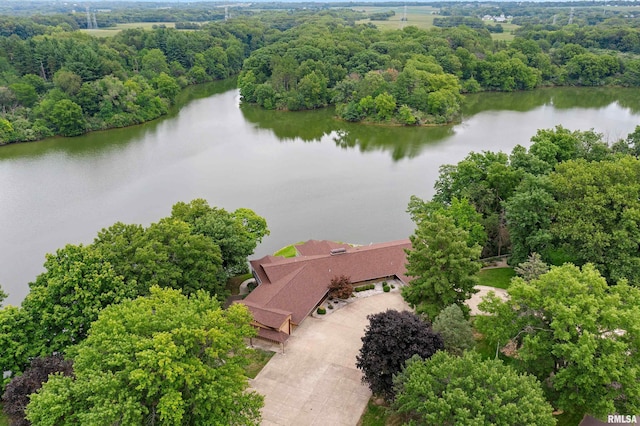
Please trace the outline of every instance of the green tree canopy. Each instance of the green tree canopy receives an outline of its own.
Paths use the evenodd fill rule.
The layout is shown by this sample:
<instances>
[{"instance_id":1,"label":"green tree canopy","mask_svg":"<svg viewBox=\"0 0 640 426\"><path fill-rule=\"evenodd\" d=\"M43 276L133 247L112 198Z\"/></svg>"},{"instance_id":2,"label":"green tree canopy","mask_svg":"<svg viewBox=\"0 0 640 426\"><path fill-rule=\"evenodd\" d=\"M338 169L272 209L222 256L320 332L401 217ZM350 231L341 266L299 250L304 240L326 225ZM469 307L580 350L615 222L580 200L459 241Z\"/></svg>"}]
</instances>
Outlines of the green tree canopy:
<instances>
[{"instance_id":1,"label":"green tree canopy","mask_svg":"<svg viewBox=\"0 0 640 426\"><path fill-rule=\"evenodd\" d=\"M176 290L153 287L149 297L143 297L106 308L92 325L88 338L70 352L74 362L75 377L52 376L38 393L33 395L27 409L27 419L34 424L55 426L77 424L154 424L177 425L208 424L242 425L259 423L262 397L251 391L247 391L248 382L242 367L247 361L245 356L247 349L244 339L256 333L250 325L251 316L244 305L236 304L225 310L220 309L218 302L203 291L188 298Z\"/></svg>"},{"instance_id":2,"label":"green tree canopy","mask_svg":"<svg viewBox=\"0 0 640 426\"><path fill-rule=\"evenodd\" d=\"M207 237L221 249L224 269L228 275L232 275L245 272L247 268L247 257L251 255L264 236L269 235L266 220L248 208L240 208L231 213L222 208L210 207L205 199L196 199L188 203L180 202L175 204L172 209L172 217L189 223L192 227L194 233Z\"/></svg>"},{"instance_id":3,"label":"green tree canopy","mask_svg":"<svg viewBox=\"0 0 640 426\"><path fill-rule=\"evenodd\" d=\"M506 366L499 360L483 360L478 353L468 351L459 357L440 351L427 360L415 358L408 361L406 367L394 380L397 395L393 407L400 413L404 414L409 425L428 425L441 426L466 424L511 426L519 424L546 426L555 424L552 406L546 401L539 382L533 376L518 374L513 368Z\"/></svg>"},{"instance_id":4,"label":"green tree canopy","mask_svg":"<svg viewBox=\"0 0 640 426\"><path fill-rule=\"evenodd\" d=\"M453 218L456 226L463 229L469 233L468 245L472 247L476 245L484 246L487 239L487 234L482 223L482 215L477 212L473 206L466 198L460 199L453 197L449 204L443 204L439 202L433 201L426 202L415 196L411 196L407 211L410 215L414 223L418 223L424 219L429 219L435 212Z\"/></svg>"},{"instance_id":5,"label":"green tree canopy","mask_svg":"<svg viewBox=\"0 0 640 426\"><path fill-rule=\"evenodd\" d=\"M551 231L558 246L564 249L580 264L589 262L595 264L603 275L612 283L625 278L635 284L640 283L640 205L640 160L629 155L612 161L589 162L581 160L563 162L557 166L555 172L549 176L556 203L552 215Z\"/></svg>"},{"instance_id":6,"label":"green tree canopy","mask_svg":"<svg viewBox=\"0 0 640 426\"><path fill-rule=\"evenodd\" d=\"M129 225L117 223L99 233L93 245L113 266L117 273L124 277L130 285L135 287L136 295L147 295L150 287L154 285L179 289L188 295L202 288L222 300L226 298L225 279L222 268L222 259L220 249L211 239L193 233L190 225L180 220L165 218L145 229L139 225Z\"/></svg>"},{"instance_id":7,"label":"green tree canopy","mask_svg":"<svg viewBox=\"0 0 640 426\"><path fill-rule=\"evenodd\" d=\"M85 132L85 120L83 116L82 108L77 104L72 101L67 99L63 99L55 103L51 111L50 119L59 134L63 136L76 136Z\"/></svg>"},{"instance_id":8,"label":"green tree canopy","mask_svg":"<svg viewBox=\"0 0 640 426\"><path fill-rule=\"evenodd\" d=\"M457 304L467 315L470 309L463 303L476 291L474 287L477 281L476 275L480 268L479 257L481 249L478 245L468 247L469 233L463 229L456 226L453 218L435 212L429 219L425 219L418 222L416 231L410 238L413 248L407 251L407 275L413 277L407 286L402 288L402 296L417 312L426 314L431 318L435 318L446 307L452 304Z\"/></svg>"},{"instance_id":9,"label":"green tree canopy","mask_svg":"<svg viewBox=\"0 0 640 426\"><path fill-rule=\"evenodd\" d=\"M571 264L567 264L554 268L537 279L527 282L521 278L514 278L509 290L510 300L503 301L495 295L488 297L479 307L490 315L476 318L476 327L495 345L515 344L517 359L526 371L537 376L546 386L546 390L556 408L578 414L587 413L602 417L612 413L634 413L640 411L640 357L636 356L640 349L640 328L638 320L640 313L640 290L623 281L610 287L592 264L587 264L581 269Z\"/></svg>"},{"instance_id":10,"label":"green tree canopy","mask_svg":"<svg viewBox=\"0 0 640 426\"><path fill-rule=\"evenodd\" d=\"M475 344L473 333L473 329L469 321L465 319L462 311L459 306L454 304L443 309L433 322L432 328L435 332L439 333L442 338L444 344L444 348L449 352L455 355L460 355L466 350L472 349Z\"/></svg>"},{"instance_id":11,"label":"green tree canopy","mask_svg":"<svg viewBox=\"0 0 640 426\"><path fill-rule=\"evenodd\" d=\"M116 274L110 263L102 259L99 253L90 246L68 245L52 254L47 255L44 265L45 269L30 285L30 291L22 304L22 309L28 314L37 330L31 337L38 347L37 354L42 356L63 351L69 346L77 343L84 339L92 322L97 319L99 312L106 306L137 296L134 288L126 285L122 277Z\"/></svg>"}]
</instances>

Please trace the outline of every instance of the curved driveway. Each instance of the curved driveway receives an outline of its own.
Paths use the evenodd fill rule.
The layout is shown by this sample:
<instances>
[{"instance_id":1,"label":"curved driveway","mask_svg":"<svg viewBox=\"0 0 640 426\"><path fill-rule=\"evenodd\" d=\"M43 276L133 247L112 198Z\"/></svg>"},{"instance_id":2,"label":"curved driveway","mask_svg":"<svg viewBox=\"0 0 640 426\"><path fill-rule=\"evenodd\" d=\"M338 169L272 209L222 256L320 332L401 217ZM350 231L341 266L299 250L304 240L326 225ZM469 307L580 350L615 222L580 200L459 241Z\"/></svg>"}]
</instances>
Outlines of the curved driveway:
<instances>
[{"instance_id":1,"label":"curved driveway","mask_svg":"<svg viewBox=\"0 0 640 426\"><path fill-rule=\"evenodd\" d=\"M357 424L371 395L369 388L361 383L362 374L355 366L356 356L361 346L361 338L368 323L367 315L384 311L388 309L410 310L398 290L358 299L322 318L307 317L303 323L287 341L284 354L277 352L250 385L265 397L262 425L282 425L311 426L318 425L353 426ZM477 286L481 291L467 302L475 315L480 297L492 290L502 297L506 297L506 291L489 287Z\"/></svg>"}]
</instances>

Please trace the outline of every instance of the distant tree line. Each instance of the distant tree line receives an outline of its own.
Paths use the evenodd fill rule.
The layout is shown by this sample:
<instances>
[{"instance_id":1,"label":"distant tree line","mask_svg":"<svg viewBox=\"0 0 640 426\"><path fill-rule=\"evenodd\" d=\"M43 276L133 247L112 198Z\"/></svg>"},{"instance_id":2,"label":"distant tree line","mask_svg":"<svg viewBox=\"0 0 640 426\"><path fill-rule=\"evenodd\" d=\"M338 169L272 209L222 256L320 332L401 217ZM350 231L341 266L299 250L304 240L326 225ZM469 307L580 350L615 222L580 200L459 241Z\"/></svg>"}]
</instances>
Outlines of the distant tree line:
<instances>
[{"instance_id":1,"label":"distant tree line","mask_svg":"<svg viewBox=\"0 0 640 426\"><path fill-rule=\"evenodd\" d=\"M72 136L95 130L126 126L152 120L166 113L184 86L225 78L238 73L248 52L260 45L263 31L259 22L251 23L238 20L226 25L210 25L204 30L187 32L164 28L147 31L140 29L125 30L111 38L97 38L77 32L55 32L23 39L16 35L0 37L0 144L18 141L29 141L55 135Z\"/></svg>"},{"instance_id":2,"label":"distant tree line","mask_svg":"<svg viewBox=\"0 0 640 426\"><path fill-rule=\"evenodd\" d=\"M614 31L600 33L594 28L579 32L610 41L593 49L593 38L574 43L580 36L574 31L562 29L553 31L524 32L508 45L502 41L494 41L485 27L474 29L467 26L426 30L409 27L395 31L380 31L373 27L347 25L319 21L314 24L301 25L274 35L265 46L253 52L245 62L239 80L241 95L246 102L255 103L267 109L300 110L335 105L338 115L344 120L382 122L406 125L443 123L455 120L460 110L461 92L530 90L542 86L594 86L607 85L640 86L640 60L619 53L640 47L636 39L639 33L634 29L620 30L614 38Z\"/></svg>"},{"instance_id":3,"label":"distant tree line","mask_svg":"<svg viewBox=\"0 0 640 426\"><path fill-rule=\"evenodd\" d=\"M182 87L227 77L239 73L239 85L243 99L268 109L301 110L335 105L338 116L347 121L379 122L404 125L429 125L455 121L460 114L461 94L484 90L511 91L554 85L598 86L603 85L640 86L640 60L618 53L638 50L638 30L633 28L601 27L607 30L565 28L554 30L530 27L512 42L493 41L487 28L474 29L464 26L425 31L410 27L395 31L380 31L370 24L354 25L363 13L345 10L301 10L287 12L266 12L255 18L238 17L227 22L202 24L198 30L184 31L159 27L152 30L128 29L110 38L96 38L75 31L66 21L54 26L31 23L36 35L29 33L23 38L16 34L0 38L0 143L35 140L54 135L71 136L94 130L126 126L154 119L166 113ZM21 18L9 17L5 24L19 23Z\"/></svg>"}]
</instances>

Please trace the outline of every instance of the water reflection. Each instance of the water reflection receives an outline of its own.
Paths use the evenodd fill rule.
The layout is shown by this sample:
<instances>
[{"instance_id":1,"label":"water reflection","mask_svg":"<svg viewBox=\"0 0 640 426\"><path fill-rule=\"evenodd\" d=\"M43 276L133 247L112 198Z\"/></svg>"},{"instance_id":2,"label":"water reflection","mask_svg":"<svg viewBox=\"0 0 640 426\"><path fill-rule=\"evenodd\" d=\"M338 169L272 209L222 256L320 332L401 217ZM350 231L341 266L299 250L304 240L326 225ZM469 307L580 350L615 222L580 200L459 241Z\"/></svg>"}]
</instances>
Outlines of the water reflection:
<instances>
[{"instance_id":1,"label":"water reflection","mask_svg":"<svg viewBox=\"0 0 640 426\"><path fill-rule=\"evenodd\" d=\"M102 131L97 131L71 138L57 137L35 142L12 144L0 147L0 161L5 160L23 158L28 158L32 159L52 154L70 157L93 157L97 155L102 155L121 150L133 142L142 140L146 138L153 138L164 131L166 126L171 126L172 119L181 113L189 113L183 110L196 100L202 99L234 89L236 85L235 78L222 81L188 87L179 94L175 104L170 110L168 114L156 120L133 126Z\"/></svg>"},{"instance_id":2,"label":"water reflection","mask_svg":"<svg viewBox=\"0 0 640 426\"><path fill-rule=\"evenodd\" d=\"M361 152L386 151L390 153L394 161L418 156L426 146L431 146L446 139L454 134L453 126L425 127L401 127L368 125L346 122L336 119L334 107L312 111L292 112L268 111L253 105L241 105L241 110L245 119L260 129L270 130L281 141L289 142L300 140L307 142L319 142L326 136L330 135L336 146L342 149L357 149Z\"/></svg>"},{"instance_id":3,"label":"water reflection","mask_svg":"<svg viewBox=\"0 0 640 426\"><path fill-rule=\"evenodd\" d=\"M561 88L544 88L533 91L509 93L488 92L466 95L464 99L463 115L468 117L486 111L502 111L506 110L523 112L547 105L551 105L556 109L587 108L604 108L614 103L618 103L621 107L630 109L633 114L640 113L640 90L636 88L605 88L563 87Z\"/></svg>"}]
</instances>

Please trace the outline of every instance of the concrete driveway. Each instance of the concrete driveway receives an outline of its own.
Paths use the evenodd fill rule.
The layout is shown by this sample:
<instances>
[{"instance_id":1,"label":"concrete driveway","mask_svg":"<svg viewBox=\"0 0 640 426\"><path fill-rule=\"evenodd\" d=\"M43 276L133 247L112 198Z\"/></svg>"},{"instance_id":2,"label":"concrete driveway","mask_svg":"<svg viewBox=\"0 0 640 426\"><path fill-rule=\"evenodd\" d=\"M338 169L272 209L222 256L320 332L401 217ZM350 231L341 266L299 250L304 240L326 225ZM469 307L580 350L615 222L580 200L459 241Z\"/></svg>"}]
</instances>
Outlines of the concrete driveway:
<instances>
[{"instance_id":1,"label":"concrete driveway","mask_svg":"<svg viewBox=\"0 0 640 426\"><path fill-rule=\"evenodd\" d=\"M361 383L362 374L355 366L356 356L361 346L361 338L368 323L367 315L384 311L388 309L410 310L409 306L404 302L398 288L393 291L355 300L343 307L321 318L307 317L300 327L296 329L285 345L285 353L276 353L255 379L251 381L251 387L265 397L262 425L286 425L307 426L320 425L353 426L357 424L371 395L369 388ZM476 286L480 291L467 301L473 315L478 314L477 304L488 291L495 291L500 298L507 298L507 291L490 287Z\"/></svg>"},{"instance_id":2,"label":"concrete driveway","mask_svg":"<svg viewBox=\"0 0 640 426\"><path fill-rule=\"evenodd\" d=\"M355 366L356 356L360 349L365 327L368 323L367 315L384 311L388 309L410 310L397 290L360 299L320 319L308 317L286 342L284 354L277 352L251 384L251 387L265 396L262 425L336 425L353 426L357 424L371 395L369 388L361 383L362 374Z\"/></svg>"}]
</instances>

